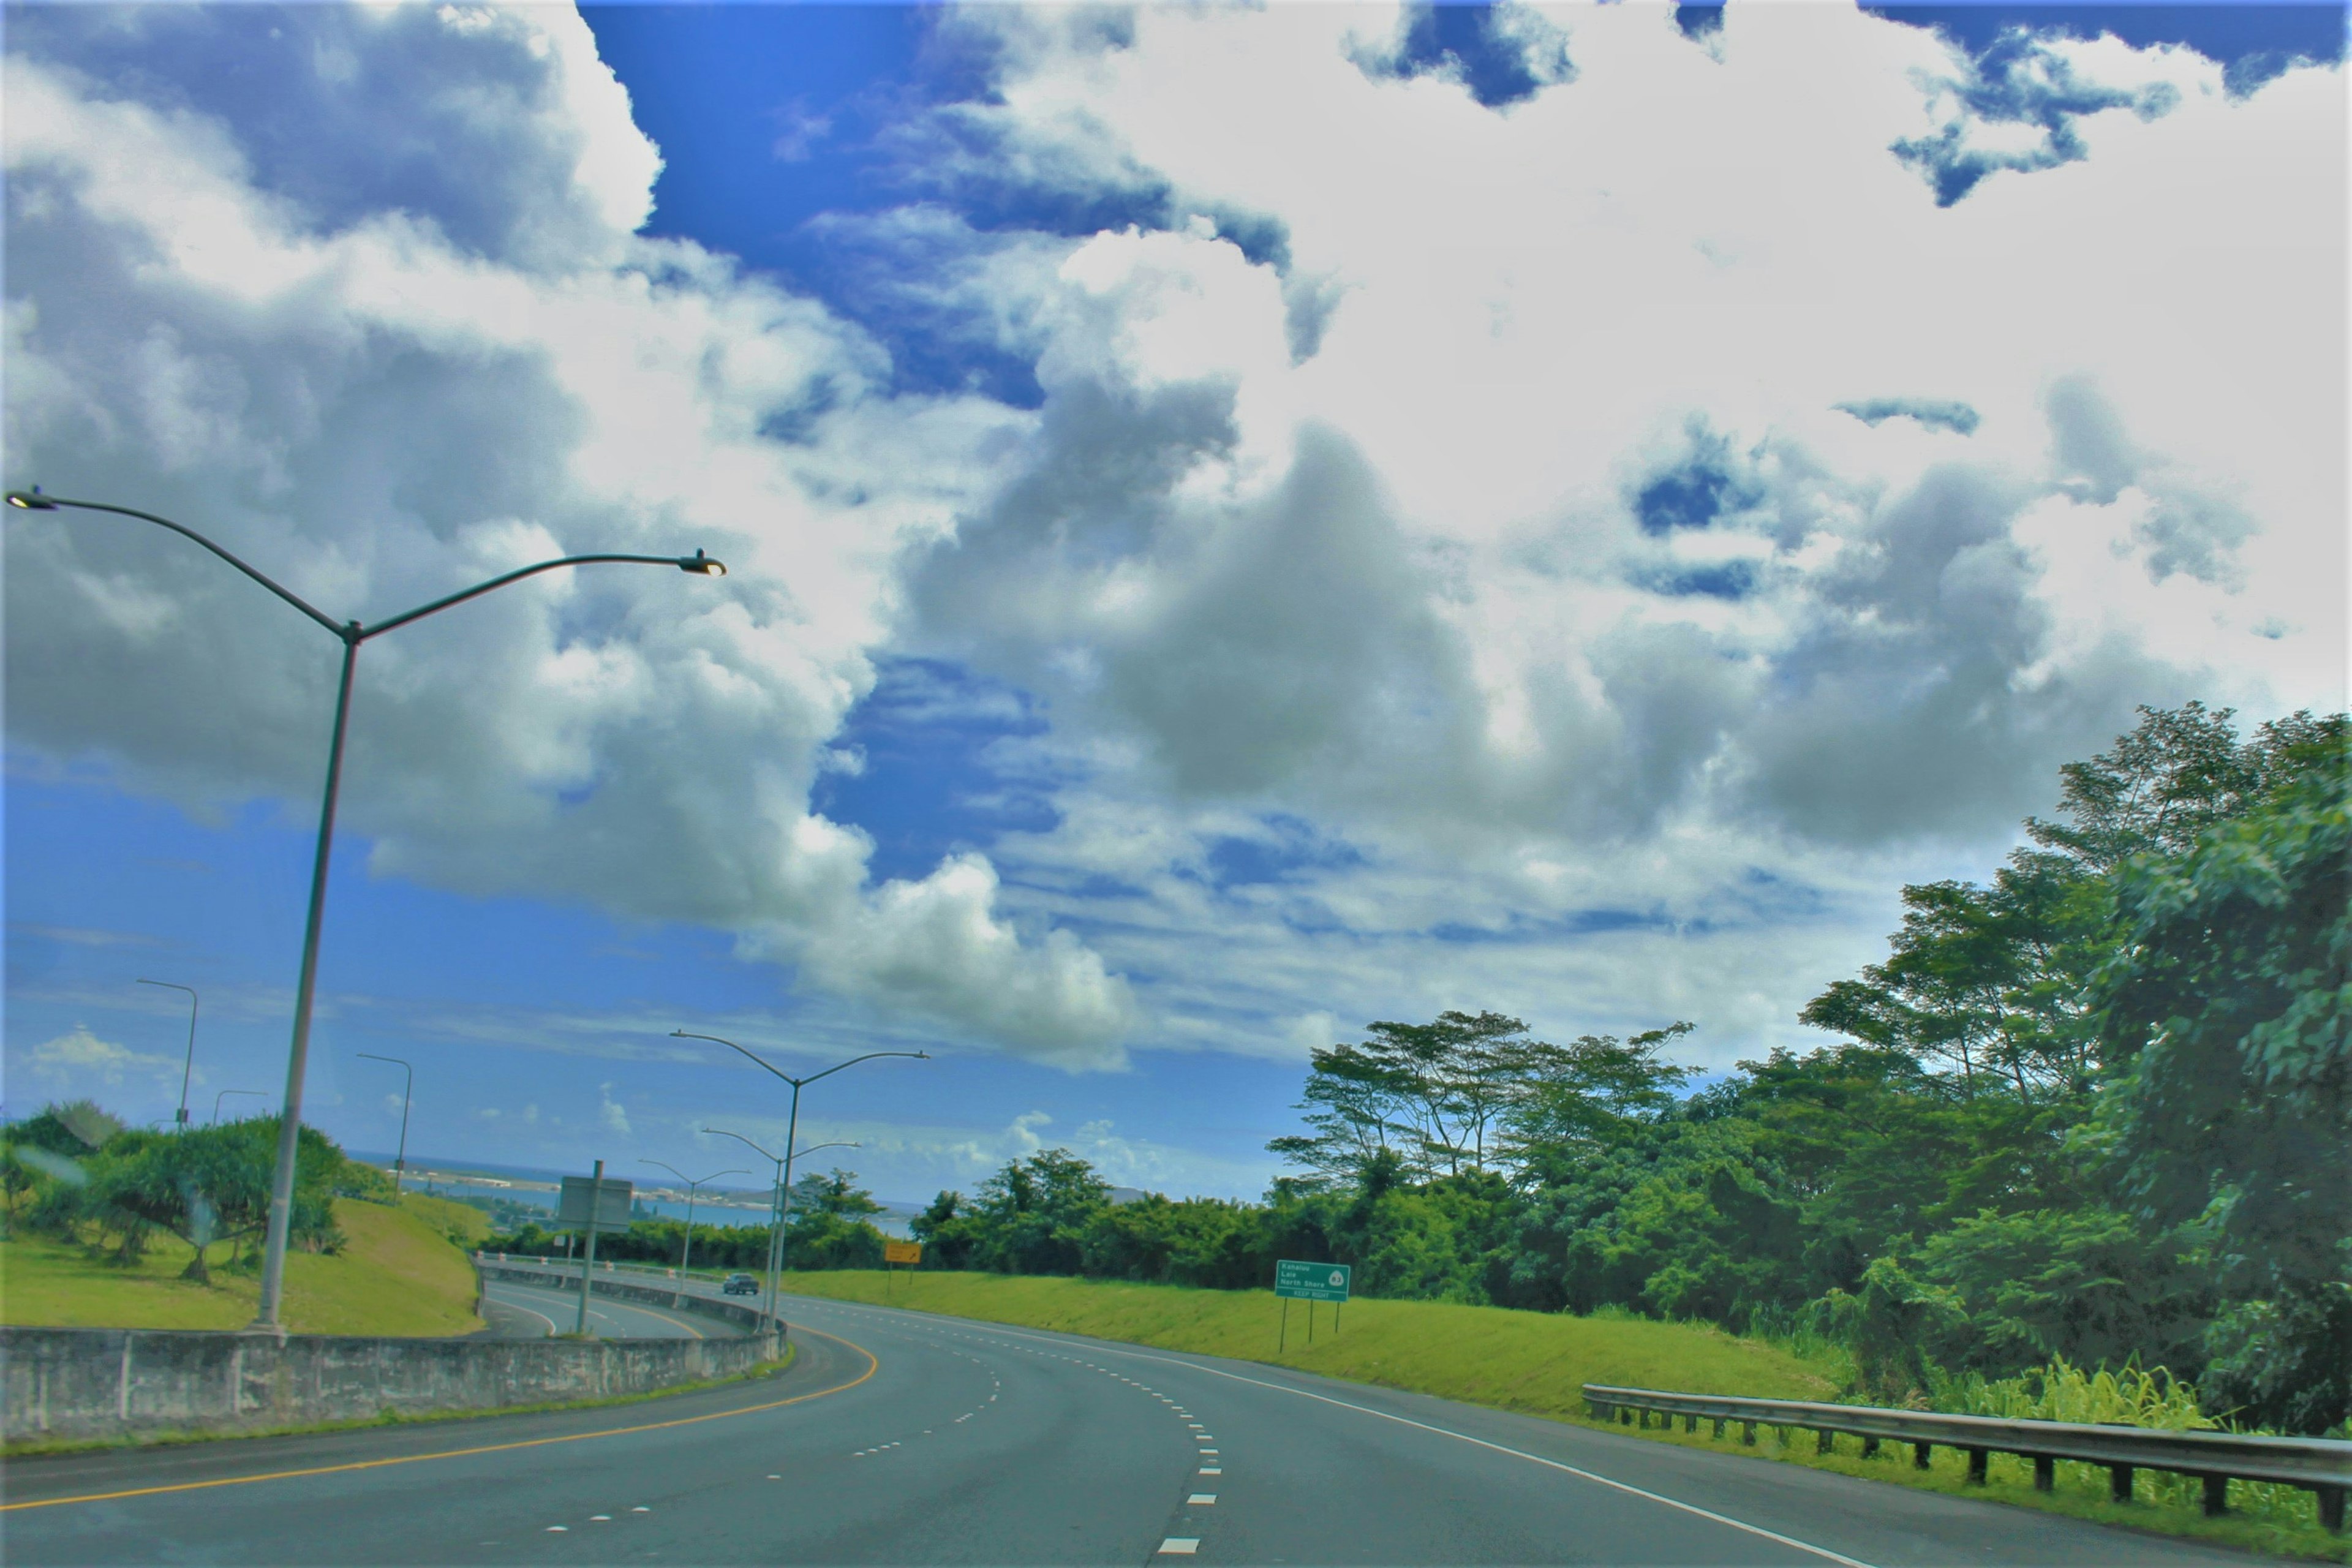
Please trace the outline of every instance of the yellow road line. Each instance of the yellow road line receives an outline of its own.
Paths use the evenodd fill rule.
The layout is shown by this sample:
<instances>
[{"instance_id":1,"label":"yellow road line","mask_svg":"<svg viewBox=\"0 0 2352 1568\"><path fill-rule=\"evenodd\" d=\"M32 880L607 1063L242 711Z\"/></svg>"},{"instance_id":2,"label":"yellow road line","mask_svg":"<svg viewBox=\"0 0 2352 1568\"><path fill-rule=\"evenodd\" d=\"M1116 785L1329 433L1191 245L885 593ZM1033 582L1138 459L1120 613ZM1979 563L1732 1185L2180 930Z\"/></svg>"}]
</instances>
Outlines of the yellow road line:
<instances>
[{"instance_id":1,"label":"yellow road line","mask_svg":"<svg viewBox=\"0 0 2352 1568\"><path fill-rule=\"evenodd\" d=\"M471 1447L236 1477L0 1504L0 1512L13 1511L288 1479L453 1458L636 1434L681 1426L772 1410L837 1394L867 1382L878 1370L878 1358L865 1348L838 1336L804 1327L795 1331L832 1340L866 1357L869 1365L859 1376L827 1389L740 1408L594 1432L479 1446Z\"/></svg>"}]
</instances>

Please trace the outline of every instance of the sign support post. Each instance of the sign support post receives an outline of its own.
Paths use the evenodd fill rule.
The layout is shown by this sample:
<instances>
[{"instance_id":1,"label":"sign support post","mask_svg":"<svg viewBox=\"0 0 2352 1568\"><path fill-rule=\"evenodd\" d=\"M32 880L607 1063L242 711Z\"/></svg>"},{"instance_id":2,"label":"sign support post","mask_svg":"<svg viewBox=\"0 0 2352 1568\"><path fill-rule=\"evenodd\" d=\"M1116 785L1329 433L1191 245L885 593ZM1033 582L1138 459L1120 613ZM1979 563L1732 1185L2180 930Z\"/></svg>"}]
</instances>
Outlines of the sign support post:
<instances>
[{"instance_id":1,"label":"sign support post","mask_svg":"<svg viewBox=\"0 0 2352 1568\"><path fill-rule=\"evenodd\" d=\"M922 1248L919 1242L885 1238L883 1245L884 1258L886 1268L886 1300L891 1291L897 1266L916 1267L919 1265Z\"/></svg>"},{"instance_id":2,"label":"sign support post","mask_svg":"<svg viewBox=\"0 0 2352 1568\"><path fill-rule=\"evenodd\" d=\"M583 1270L574 1333L584 1337L586 1317L594 1264L596 1230L592 1215L583 1247ZM592 1181L601 1187L604 1163L600 1159L594 1162Z\"/></svg>"},{"instance_id":3,"label":"sign support post","mask_svg":"<svg viewBox=\"0 0 2352 1568\"><path fill-rule=\"evenodd\" d=\"M1313 1308L1316 1301L1329 1301L1335 1306L1333 1332L1337 1332L1339 1306L1349 1300L1352 1271L1350 1265L1277 1259L1275 1290L1282 1301L1281 1327L1278 1331L1278 1355L1286 1346L1286 1316L1288 1300L1295 1299L1306 1300L1307 1306L1307 1343L1313 1343Z\"/></svg>"},{"instance_id":4,"label":"sign support post","mask_svg":"<svg viewBox=\"0 0 2352 1568\"><path fill-rule=\"evenodd\" d=\"M574 1333L584 1338L595 1255L595 1237L600 1230L626 1231L632 1206L632 1184L626 1179L608 1179L604 1176L604 1162L594 1161L593 1173L590 1178L563 1177L556 1223L578 1228L583 1233L583 1270Z\"/></svg>"}]
</instances>

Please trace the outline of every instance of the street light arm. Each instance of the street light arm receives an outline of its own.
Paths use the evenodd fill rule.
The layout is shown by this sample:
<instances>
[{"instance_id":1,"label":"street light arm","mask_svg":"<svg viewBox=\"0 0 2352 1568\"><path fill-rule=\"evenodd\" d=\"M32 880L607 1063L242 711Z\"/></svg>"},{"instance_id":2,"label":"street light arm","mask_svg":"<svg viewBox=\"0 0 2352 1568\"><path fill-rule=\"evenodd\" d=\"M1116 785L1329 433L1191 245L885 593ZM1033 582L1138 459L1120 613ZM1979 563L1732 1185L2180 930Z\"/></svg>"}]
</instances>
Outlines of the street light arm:
<instances>
[{"instance_id":1,"label":"street light arm","mask_svg":"<svg viewBox=\"0 0 2352 1568\"><path fill-rule=\"evenodd\" d=\"M869 1053L854 1058L800 1080L802 1084L811 1083L846 1068L869 1059L892 1057L930 1060L929 1052L881 1051Z\"/></svg>"},{"instance_id":2,"label":"street light arm","mask_svg":"<svg viewBox=\"0 0 2352 1568\"><path fill-rule=\"evenodd\" d=\"M738 1052L784 1081L796 1087L805 1080L797 1079L777 1068L758 1055L732 1041L719 1037L678 1029L672 1032L672 1037L696 1038L721 1044Z\"/></svg>"},{"instance_id":3,"label":"street light arm","mask_svg":"<svg viewBox=\"0 0 2352 1568\"><path fill-rule=\"evenodd\" d=\"M23 510L49 510L63 507L111 513L145 521L180 534L209 551L341 638L349 636L347 628L282 585L193 529L156 515L124 507L44 495L37 492L10 492L8 504Z\"/></svg>"},{"instance_id":4,"label":"street light arm","mask_svg":"<svg viewBox=\"0 0 2352 1568\"><path fill-rule=\"evenodd\" d=\"M763 1157L777 1164L782 1164L782 1157L773 1154L743 1135L722 1130L705 1128L701 1130L706 1133L730 1137L752 1148Z\"/></svg>"},{"instance_id":5,"label":"street light arm","mask_svg":"<svg viewBox=\"0 0 2352 1568\"><path fill-rule=\"evenodd\" d=\"M560 567L604 563L638 563L675 566L685 571L709 575L725 575L724 564L698 552L694 557L675 557L619 553L597 553L562 557L524 567L369 626L359 634L363 641L521 579Z\"/></svg>"}]
</instances>

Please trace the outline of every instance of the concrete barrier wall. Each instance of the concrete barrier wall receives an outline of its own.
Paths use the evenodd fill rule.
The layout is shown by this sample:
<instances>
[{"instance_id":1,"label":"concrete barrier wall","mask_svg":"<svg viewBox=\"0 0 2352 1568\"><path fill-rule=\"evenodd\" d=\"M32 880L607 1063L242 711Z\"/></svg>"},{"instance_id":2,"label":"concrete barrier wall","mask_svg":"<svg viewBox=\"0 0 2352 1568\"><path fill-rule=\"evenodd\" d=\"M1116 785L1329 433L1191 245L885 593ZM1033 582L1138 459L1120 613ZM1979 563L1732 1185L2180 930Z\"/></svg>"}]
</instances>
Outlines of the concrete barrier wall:
<instances>
[{"instance_id":1,"label":"concrete barrier wall","mask_svg":"<svg viewBox=\"0 0 2352 1568\"><path fill-rule=\"evenodd\" d=\"M288 1335L182 1331L0 1327L0 1436L11 1444L178 1433L219 1434L414 1414L478 1411L646 1393L694 1382L741 1375L782 1353L782 1328L758 1332L762 1316L751 1309L686 1296L677 1305L746 1324L754 1331L738 1337L585 1341Z\"/></svg>"}]
</instances>

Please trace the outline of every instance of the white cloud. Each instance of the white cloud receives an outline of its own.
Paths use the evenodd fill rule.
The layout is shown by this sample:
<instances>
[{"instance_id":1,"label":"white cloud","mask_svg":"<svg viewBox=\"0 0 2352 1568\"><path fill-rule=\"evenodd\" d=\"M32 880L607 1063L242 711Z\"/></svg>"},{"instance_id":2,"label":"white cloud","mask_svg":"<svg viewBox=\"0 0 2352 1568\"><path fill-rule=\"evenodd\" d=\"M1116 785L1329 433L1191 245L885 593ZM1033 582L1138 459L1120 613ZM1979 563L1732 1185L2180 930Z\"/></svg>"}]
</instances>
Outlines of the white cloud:
<instances>
[{"instance_id":1,"label":"white cloud","mask_svg":"<svg viewBox=\"0 0 2352 1568\"><path fill-rule=\"evenodd\" d=\"M1366 72L1396 36L1396 8L963 9L939 25L991 35L995 91L888 132L933 202L819 226L859 268L861 300L948 342L1034 358L1043 406L890 395L883 351L826 310L689 247L634 237L657 162L575 17L537 10L302 10L282 46L243 11L139 14L156 58L199 37L278 62L299 143L201 84L148 100L97 86L100 25L64 7L11 21L8 468L199 521L323 602L375 615L557 548L711 549L739 569L725 584L617 572L542 581L370 646L362 660L348 811L388 872L715 926L845 1001L807 1028L979 1036L1060 1066L1116 1066L1125 1041L1294 1058L1370 1020L1493 1005L1555 1036L1694 1017L1716 1062L1789 1034L1804 997L1875 951L1899 880L1984 868L2068 760L2103 746L2141 701L2233 701L2254 716L2345 700L2344 77L2300 68L2241 98L2190 52L2049 43L2000 87L2111 86L2116 106L2071 118L2081 154L1953 89L1970 68L1932 34L1840 6L1735 6L1702 47L1658 7L1533 5L1506 16L1550 85L1497 113L1445 76ZM100 523L10 522L11 739L57 755L104 754L177 798L308 797L329 699L331 646L215 565ZM877 887L866 837L808 807L877 650L961 659L1041 696L1060 823ZM958 216L975 190L1153 212L1160 226L1071 237ZM989 1169L1048 1124L922 1135ZM618 1055L609 1026L579 1019L552 1047ZM1991 171L1939 206L1937 158ZM434 156L406 163L375 131L397 121Z\"/></svg>"},{"instance_id":2,"label":"white cloud","mask_svg":"<svg viewBox=\"0 0 2352 1568\"><path fill-rule=\"evenodd\" d=\"M182 1063L165 1055L137 1052L122 1045L100 1038L86 1026L78 1025L74 1029L31 1047L26 1062L36 1077L68 1090L79 1091L94 1085L119 1086L128 1079L166 1083L178 1077Z\"/></svg>"},{"instance_id":3,"label":"white cloud","mask_svg":"<svg viewBox=\"0 0 2352 1568\"><path fill-rule=\"evenodd\" d=\"M344 821L373 840L376 868L464 890L584 899L624 915L715 925L848 994L1074 1067L1112 1061L1134 1016L1120 982L1065 932L1013 931L985 862L960 858L924 879L869 884L866 838L810 814L807 792L845 710L870 685L899 549L940 532L985 473L982 453L1024 416L973 398L888 398L879 353L857 330L691 246L636 238L659 161L577 16L541 8L450 6L326 11L41 16L11 32L7 471L197 525L334 613L378 616L536 557L583 550L716 553L735 568L727 581L606 567L544 578L368 645L360 660ZM194 803L314 789L334 644L215 562L142 525L51 513L10 532L10 734L37 753L110 756L134 783ZM129 47L176 85L145 101L91 75ZM213 49L240 50L266 93L223 94L201 68ZM804 426L793 443L761 434L787 414Z\"/></svg>"},{"instance_id":4,"label":"white cloud","mask_svg":"<svg viewBox=\"0 0 2352 1568\"><path fill-rule=\"evenodd\" d=\"M633 1137L631 1123L624 1106L615 1100L613 1094L614 1083L606 1082L600 1085L600 1121L604 1129L623 1138Z\"/></svg>"},{"instance_id":5,"label":"white cloud","mask_svg":"<svg viewBox=\"0 0 2352 1568\"><path fill-rule=\"evenodd\" d=\"M1837 6L1735 8L1704 50L1656 7L1539 7L1566 38L1574 78L1496 113L1442 75L1401 80L1362 68L1383 15L1305 7L1139 9L1112 28L1061 13L977 7L956 19L1000 46L995 96L942 111L942 188L1020 186L1158 211L1166 231L1082 237L1030 303L993 310L1040 324L1045 404L1019 472L916 579L914 634L1045 695L1074 773L1058 830L995 847L1008 880L1072 891L1045 903L1142 989L1158 1044L1296 1052L1282 1020L1325 1009L1352 1022L1461 1004L1502 1005L1556 1033L1697 1016L1726 1058L1793 1034L1797 1006L1878 946L1897 881L1982 868L2055 791L2055 769L2129 727L2134 704L2205 697L2260 716L2345 702L2344 76L2298 68L2242 98L2191 52L2058 41L2025 60L2002 90L2111 86L2116 106L2072 118L2079 160L1954 95L1962 63L1935 35ZM1204 851L1280 813L1357 853L1219 887ZM1992 172L1946 205L1927 163L1892 150L1954 128ZM1300 279L1341 283L1303 359L1284 305ZM1876 401L1958 415L1864 422L1838 407Z\"/></svg>"}]
</instances>

